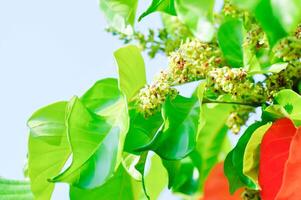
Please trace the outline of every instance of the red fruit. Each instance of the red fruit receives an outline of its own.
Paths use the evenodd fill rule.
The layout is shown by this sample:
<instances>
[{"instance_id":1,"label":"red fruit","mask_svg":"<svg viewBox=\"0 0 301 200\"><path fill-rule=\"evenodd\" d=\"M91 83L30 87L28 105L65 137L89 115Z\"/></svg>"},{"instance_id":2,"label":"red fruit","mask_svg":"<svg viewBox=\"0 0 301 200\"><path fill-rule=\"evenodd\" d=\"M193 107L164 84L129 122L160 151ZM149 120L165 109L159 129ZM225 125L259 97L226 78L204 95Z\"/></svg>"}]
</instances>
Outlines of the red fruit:
<instances>
[{"instance_id":1,"label":"red fruit","mask_svg":"<svg viewBox=\"0 0 301 200\"><path fill-rule=\"evenodd\" d=\"M293 139L291 143L289 156L285 166L282 185L276 197L276 200L300 200L301 198L301 148L301 128L299 128Z\"/></svg>"},{"instance_id":2,"label":"red fruit","mask_svg":"<svg viewBox=\"0 0 301 200\"><path fill-rule=\"evenodd\" d=\"M292 139L296 133L296 129L294 125L291 120L285 118L276 121L268 130L264 136L260 148L259 173L259 182L261 189L261 196L262 200L274 200L281 186L284 172L284 167L289 155L289 151Z\"/></svg>"},{"instance_id":3,"label":"red fruit","mask_svg":"<svg viewBox=\"0 0 301 200\"><path fill-rule=\"evenodd\" d=\"M224 174L223 169L223 163L219 163L212 169L205 183L204 190L204 196L202 200L238 200L242 199L240 197L243 190L238 190L234 195L230 195L228 182Z\"/></svg>"}]
</instances>

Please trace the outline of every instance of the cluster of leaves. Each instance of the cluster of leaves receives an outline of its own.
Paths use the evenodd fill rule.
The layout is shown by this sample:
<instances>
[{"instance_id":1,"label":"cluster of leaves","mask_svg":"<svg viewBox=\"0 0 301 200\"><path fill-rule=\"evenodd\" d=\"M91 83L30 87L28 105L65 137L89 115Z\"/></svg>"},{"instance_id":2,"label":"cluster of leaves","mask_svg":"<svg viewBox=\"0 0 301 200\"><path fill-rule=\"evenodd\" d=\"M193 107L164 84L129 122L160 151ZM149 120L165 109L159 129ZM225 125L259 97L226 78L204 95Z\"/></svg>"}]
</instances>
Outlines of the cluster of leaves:
<instances>
[{"instance_id":1,"label":"cluster of leaves","mask_svg":"<svg viewBox=\"0 0 301 200\"><path fill-rule=\"evenodd\" d=\"M300 38L301 4L296 0L256 0L252 1L240 0L225 1L223 9L219 12L214 11L215 0L198 1L194 0L153 0L148 9L140 16L139 20L157 11L164 13L164 26L159 32L157 41L155 32L151 30L146 37L134 28L138 0L100 0L100 7L108 21L111 31L119 35L126 43L138 41L140 47L129 45L118 49L114 54L118 67L118 79L110 78L99 80L84 94L80 97L75 96L69 101L56 102L35 112L27 122L30 129L28 148L28 163L26 171L30 180L31 190L26 182L0 180L0 199L30 199L47 200L51 198L55 183L68 183L70 187L70 200L85 199L123 199L127 200L156 199L167 188L182 198L200 197L205 200L214 198L240 199L298 199L299 181L301 165L299 152L300 138L301 110L300 82L301 78L301 43ZM152 58L159 50L169 55L169 66L150 84L146 83L145 65L140 49L147 49ZM227 133L231 130L237 134L257 106L262 110L261 120L251 124L241 136L236 146L232 149ZM183 96L173 87L197 80L198 86L190 97ZM257 74L263 76L263 80L257 80Z\"/></svg>"}]
</instances>

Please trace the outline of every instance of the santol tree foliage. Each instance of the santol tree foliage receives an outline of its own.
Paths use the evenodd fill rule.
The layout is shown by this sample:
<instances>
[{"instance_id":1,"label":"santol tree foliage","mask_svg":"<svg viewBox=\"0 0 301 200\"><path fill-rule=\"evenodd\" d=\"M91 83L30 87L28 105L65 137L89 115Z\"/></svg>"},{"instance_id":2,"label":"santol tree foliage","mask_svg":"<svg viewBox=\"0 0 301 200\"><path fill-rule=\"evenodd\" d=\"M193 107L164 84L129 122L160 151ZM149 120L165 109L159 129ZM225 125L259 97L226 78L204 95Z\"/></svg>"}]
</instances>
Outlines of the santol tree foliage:
<instances>
[{"instance_id":1,"label":"santol tree foliage","mask_svg":"<svg viewBox=\"0 0 301 200\"><path fill-rule=\"evenodd\" d=\"M72 97L71 100L53 103L38 110L28 120L29 133L28 156L24 181L0 179L0 200L51 199L55 183L67 183L70 187L70 200L132 200L157 199L168 190L180 199L224 200L300 200L301 180L301 0L224 0L222 9L217 9L215 0L152 0L148 8L142 13L137 13L138 0L100 0L99 5L108 23L108 31L123 41L125 45L114 52L119 79L107 78L99 80L84 94ZM147 83L144 60L141 51L147 52L148 56L156 60L156 54L164 54L168 60L168 65L151 81ZM162 27L158 29L149 29L147 33L142 32L135 28L136 23L144 23L144 18L151 18L154 12L160 12ZM181 87L192 82L196 83L190 87L193 92L191 96L183 96ZM229 138L234 135L240 138L234 146Z\"/></svg>"}]
</instances>

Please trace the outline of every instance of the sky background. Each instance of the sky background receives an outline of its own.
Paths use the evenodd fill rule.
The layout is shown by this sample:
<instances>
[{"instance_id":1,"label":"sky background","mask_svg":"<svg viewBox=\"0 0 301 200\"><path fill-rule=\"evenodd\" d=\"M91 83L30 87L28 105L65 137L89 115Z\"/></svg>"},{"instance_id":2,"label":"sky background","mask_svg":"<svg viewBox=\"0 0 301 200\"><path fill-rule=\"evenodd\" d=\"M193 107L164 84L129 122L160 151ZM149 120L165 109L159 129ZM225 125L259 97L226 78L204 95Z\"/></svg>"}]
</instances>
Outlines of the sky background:
<instances>
[{"instance_id":1,"label":"sky background","mask_svg":"<svg viewBox=\"0 0 301 200\"><path fill-rule=\"evenodd\" d=\"M23 179L23 168L26 159L28 130L26 126L26 121L35 110L53 102L71 99L73 95L81 95L98 80L107 77L116 77L116 66L113 56L113 52L123 45L118 39L105 32L106 23L102 14L99 10L97 0L54 0L50 1L34 0L0 0L0 123L1 127L0 136L0 176L12 179ZM167 65L167 58L159 55L152 61L144 54L148 79L150 81L154 74ZM160 17L156 14L144 19L138 26L139 30L144 30L148 27L157 27L161 25ZM57 200L68 199L67 187L61 184L56 189L52 199ZM140 14L147 7L150 1L141 1L138 9Z\"/></svg>"}]
</instances>

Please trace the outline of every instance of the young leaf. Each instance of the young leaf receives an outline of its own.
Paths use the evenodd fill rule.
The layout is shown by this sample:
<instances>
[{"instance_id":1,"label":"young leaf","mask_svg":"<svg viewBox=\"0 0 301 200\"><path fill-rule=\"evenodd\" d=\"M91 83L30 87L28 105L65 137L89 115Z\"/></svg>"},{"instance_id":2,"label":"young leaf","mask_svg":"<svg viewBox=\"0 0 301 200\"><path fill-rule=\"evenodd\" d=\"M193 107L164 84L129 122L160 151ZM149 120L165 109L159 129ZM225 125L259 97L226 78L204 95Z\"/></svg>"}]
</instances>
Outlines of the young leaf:
<instances>
[{"instance_id":1,"label":"young leaf","mask_svg":"<svg viewBox=\"0 0 301 200\"><path fill-rule=\"evenodd\" d=\"M232 195L230 195L229 190L229 185L223 171L223 163L219 163L214 166L210 172L204 185L204 194L202 200L216 200L220 199L231 200L240 200L241 196L242 190L239 190Z\"/></svg>"},{"instance_id":2,"label":"young leaf","mask_svg":"<svg viewBox=\"0 0 301 200\"><path fill-rule=\"evenodd\" d=\"M254 132L251 136L246 146L243 161L243 174L245 175L258 185L258 174L259 160L260 144L264 135L269 128L270 128L272 124L271 123L267 123L267 124L261 126L257 129Z\"/></svg>"},{"instance_id":3,"label":"young leaf","mask_svg":"<svg viewBox=\"0 0 301 200\"><path fill-rule=\"evenodd\" d=\"M11 180L5 179L0 177L0 199L3 200L33 200L34 198L32 192L31 194L30 183L27 181L23 181Z\"/></svg>"},{"instance_id":4,"label":"young leaf","mask_svg":"<svg viewBox=\"0 0 301 200\"><path fill-rule=\"evenodd\" d=\"M288 159L286 162L284 170L283 179L281 187L276 196L275 200L299 200L300 198L301 184L300 186L301 166L301 153L300 149L301 145L301 128L299 128L293 138L290 146Z\"/></svg>"},{"instance_id":5,"label":"young leaf","mask_svg":"<svg viewBox=\"0 0 301 200\"><path fill-rule=\"evenodd\" d=\"M274 98L275 103L276 103L282 106L286 111L289 115L289 119L290 117L297 125L301 125L301 96L297 93L292 90L286 89L284 89L277 93L277 94Z\"/></svg>"},{"instance_id":6,"label":"young leaf","mask_svg":"<svg viewBox=\"0 0 301 200\"><path fill-rule=\"evenodd\" d=\"M144 61L140 51L137 47L133 45L129 45L119 49L115 51L114 56L116 61L118 65L119 83L120 90L124 93L128 100L129 102L146 83L146 78Z\"/></svg>"},{"instance_id":7,"label":"young leaf","mask_svg":"<svg viewBox=\"0 0 301 200\"><path fill-rule=\"evenodd\" d=\"M134 109L129 110L130 122L129 130L126 137L125 142L125 151L136 154L139 153L138 149L150 143L159 129L162 125L163 124L163 120L162 116L160 112L158 112L151 116L147 118L146 118L134 108Z\"/></svg>"},{"instance_id":8,"label":"young leaf","mask_svg":"<svg viewBox=\"0 0 301 200\"><path fill-rule=\"evenodd\" d=\"M103 111L109 107L113 106L115 104L119 101L121 97L121 93L119 89L118 88L118 83L117 79L111 78L108 78L97 81L81 98L80 98L84 105L92 111L96 113L101 115Z\"/></svg>"},{"instance_id":9,"label":"young leaf","mask_svg":"<svg viewBox=\"0 0 301 200\"><path fill-rule=\"evenodd\" d=\"M301 15L300 11L301 7L301 3L300 0L271 0L271 4L275 15L279 20L282 25L287 32L293 32L296 28L298 24L301 20Z\"/></svg>"},{"instance_id":10,"label":"young leaf","mask_svg":"<svg viewBox=\"0 0 301 200\"><path fill-rule=\"evenodd\" d=\"M296 133L296 129L293 123L288 118L283 118L273 123L273 124L266 133L263 138L260 147L259 173L259 182L261 189L261 195L262 199L270 200L275 199L276 195L279 190L282 183L282 180L284 169L285 164L288 158L290 145L293 137Z\"/></svg>"},{"instance_id":11,"label":"young leaf","mask_svg":"<svg viewBox=\"0 0 301 200\"><path fill-rule=\"evenodd\" d=\"M143 20L141 19L152 13L157 11L161 11L171 15L176 15L176 13L174 5L174 0L153 0L151 4L145 12L141 14L138 21Z\"/></svg>"},{"instance_id":12,"label":"young leaf","mask_svg":"<svg viewBox=\"0 0 301 200\"><path fill-rule=\"evenodd\" d=\"M199 39L203 41L211 41L214 35L215 31L213 24L212 25L213 16L214 0L199 1L193 0L175 0L175 6L177 15L182 22L187 25L193 34Z\"/></svg>"},{"instance_id":13,"label":"young leaf","mask_svg":"<svg viewBox=\"0 0 301 200\"><path fill-rule=\"evenodd\" d=\"M66 123L69 140L72 148L73 157L72 164L62 173L53 179L53 181L59 181L71 183L72 185L83 188L93 188L102 184L110 177L121 161L121 154L123 147L123 143L127 129L127 122L126 102L122 99L115 104L102 111L102 116L99 116L91 112L81 103L79 99L75 97L69 102L67 111L66 112Z\"/></svg>"},{"instance_id":14,"label":"young leaf","mask_svg":"<svg viewBox=\"0 0 301 200\"><path fill-rule=\"evenodd\" d=\"M202 191L204 182L213 166L218 162L221 154L227 155L228 151L224 152L223 149L223 144L228 140L227 133L228 129L225 124L228 117L233 108L231 105L219 104L202 104L202 116L199 122L204 125L201 127L197 141L197 151L201 156L202 160L201 160L199 168L201 168L200 177L201 180L200 189ZM218 121L216 117L216 116L218 116Z\"/></svg>"},{"instance_id":15,"label":"young leaf","mask_svg":"<svg viewBox=\"0 0 301 200\"><path fill-rule=\"evenodd\" d=\"M238 189L241 187L246 186L249 188L253 189L257 189L257 187L255 183L250 179L243 174L244 158L245 150L248 142L255 130L263 124L261 122L257 122L248 127L248 128L240 138L234 149L228 154L225 160L224 170L230 186L230 192L233 193Z\"/></svg>"},{"instance_id":16,"label":"young leaf","mask_svg":"<svg viewBox=\"0 0 301 200\"><path fill-rule=\"evenodd\" d=\"M130 26L134 26L135 19L137 6L138 4L138 0L99 0L99 3L100 9L104 14L110 26L122 32L126 32L129 27Z\"/></svg>"},{"instance_id":17,"label":"young leaf","mask_svg":"<svg viewBox=\"0 0 301 200\"><path fill-rule=\"evenodd\" d=\"M149 196L151 200L154 199L158 199L158 198L162 192L166 187L168 182L168 177L167 172L163 166L161 158L157 155L156 154L152 155L149 152L147 161L144 167L146 168L144 174L144 182L147 193ZM147 166L149 166L149 170L147 170Z\"/></svg>"},{"instance_id":18,"label":"young leaf","mask_svg":"<svg viewBox=\"0 0 301 200\"><path fill-rule=\"evenodd\" d=\"M194 148L196 143L196 136L198 127L198 123L200 112L200 105L197 97L187 98L181 96L177 96L173 101L169 97L164 104L162 110L164 122L164 126L161 131L157 134L151 143L144 147L139 150L153 150L161 157L168 160L171 159L181 159L188 155Z\"/></svg>"},{"instance_id":19,"label":"young leaf","mask_svg":"<svg viewBox=\"0 0 301 200\"><path fill-rule=\"evenodd\" d=\"M95 200L99 199L104 200L110 200L114 199L119 200L139 200L140 198L139 199L140 190L138 189L139 185L139 183L134 180L128 175L126 171L121 164L118 169L110 179L101 186L91 190L86 190L75 187L70 187L70 199L73 200L83 200L81 199L90 200Z\"/></svg>"},{"instance_id":20,"label":"young leaf","mask_svg":"<svg viewBox=\"0 0 301 200\"><path fill-rule=\"evenodd\" d=\"M230 67L242 67L243 65L243 39L244 35L243 30L244 32L242 21L237 19L231 19L222 24L219 29L217 34L219 45L227 62L232 66Z\"/></svg>"},{"instance_id":21,"label":"young leaf","mask_svg":"<svg viewBox=\"0 0 301 200\"><path fill-rule=\"evenodd\" d=\"M177 160L173 161L169 160L163 160L163 164L166 169L168 173L168 177L169 179L168 188L171 188L173 192L181 193L189 195L192 195L196 193L199 187L200 179L199 175L199 171L197 167L196 162L198 162L193 159L199 159L200 161L200 158L196 158L196 155L192 156L191 155L181 160ZM193 152L193 154L197 154L197 152Z\"/></svg>"},{"instance_id":22,"label":"young leaf","mask_svg":"<svg viewBox=\"0 0 301 200\"><path fill-rule=\"evenodd\" d=\"M30 129L28 156L28 170L31 183L31 188L36 200L50 200L54 188L54 184L49 182L48 180L59 173L65 164L70 154L70 149L67 137L65 123L65 113L67 102L58 102L40 109L33 114L28 121L28 126Z\"/></svg>"},{"instance_id":23,"label":"young leaf","mask_svg":"<svg viewBox=\"0 0 301 200\"><path fill-rule=\"evenodd\" d=\"M286 36L287 34L277 18L275 17L272 6L271 5L271 0L261 0L255 9L255 16L261 26L266 33L268 37L269 41L269 44L272 46L280 39Z\"/></svg>"},{"instance_id":24,"label":"young leaf","mask_svg":"<svg viewBox=\"0 0 301 200\"><path fill-rule=\"evenodd\" d=\"M100 145L106 137L109 132L113 129L106 121L104 118L97 115L88 111L87 109L80 101L76 96L67 104L66 117L66 128L71 146L73 156L72 163L65 171L58 176L53 179L53 181L63 181L71 183L74 185L85 188L90 188L102 183L103 179L108 178L104 175L100 178L98 173L94 174L94 169L100 166L98 155L98 150ZM100 180L93 180L97 177Z\"/></svg>"}]
</instances>

